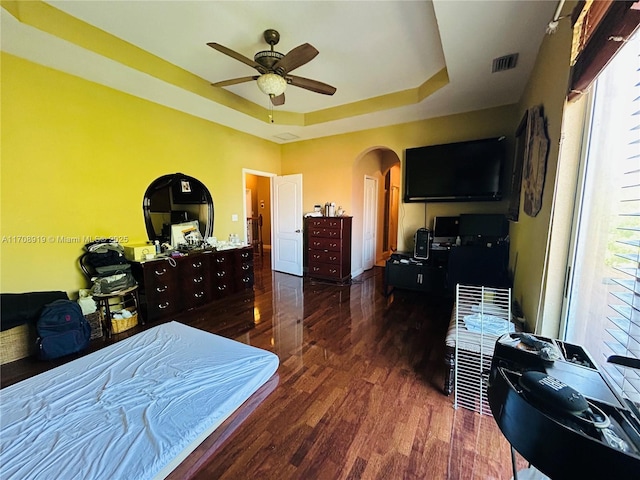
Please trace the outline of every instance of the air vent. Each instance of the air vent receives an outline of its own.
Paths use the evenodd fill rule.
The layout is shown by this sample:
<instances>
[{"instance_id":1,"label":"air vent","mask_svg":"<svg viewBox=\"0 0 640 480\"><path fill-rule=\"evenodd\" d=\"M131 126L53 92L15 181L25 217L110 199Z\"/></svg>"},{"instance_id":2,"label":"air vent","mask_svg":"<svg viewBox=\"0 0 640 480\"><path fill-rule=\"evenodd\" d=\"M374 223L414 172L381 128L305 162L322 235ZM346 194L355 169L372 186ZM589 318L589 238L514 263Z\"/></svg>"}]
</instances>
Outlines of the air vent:
<instances>
[{"instance_id":1,"label":"air vent","mask_svg":"<svg viewBox=\"0 0 640 480\"><path fill-rule=\"evenodd\" d=\"M287 132L278 135L274 135L273 137L279 139L279 140L288 141L300 138L300 137L294 134Z\"/></svg>"},{"instance_id":2,"label":"air vent","mask_svg":"<svg viewBox=\"0 0 640 480\"><path fill-rule=\"evenodd\" d=\"M516 53L493 59L492 72L493 73L504 71L515 68L517 63L518 58L518 54Z\"/></svg>"}]
</instances>

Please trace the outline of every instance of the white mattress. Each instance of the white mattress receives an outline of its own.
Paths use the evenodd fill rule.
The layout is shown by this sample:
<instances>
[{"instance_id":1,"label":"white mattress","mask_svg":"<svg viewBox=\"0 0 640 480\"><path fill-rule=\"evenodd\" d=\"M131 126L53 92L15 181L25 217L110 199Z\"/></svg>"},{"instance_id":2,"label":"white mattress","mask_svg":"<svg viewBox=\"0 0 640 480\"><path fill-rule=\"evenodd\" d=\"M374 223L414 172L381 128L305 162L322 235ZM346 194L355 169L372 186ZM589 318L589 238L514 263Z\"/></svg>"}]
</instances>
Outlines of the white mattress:
<instances>
[{"instance_id":1,"label":"white mattress","mask_svg":"<svg viewBox=\"0 0 640 480\"><path fill-rule=\"evenodd\" d=\"M275 354L172 321L153 328L39 375L0 390L0 479L151 479L165 477L207 436L275 373L279 362Z\"/></svg>"}]
</instances>

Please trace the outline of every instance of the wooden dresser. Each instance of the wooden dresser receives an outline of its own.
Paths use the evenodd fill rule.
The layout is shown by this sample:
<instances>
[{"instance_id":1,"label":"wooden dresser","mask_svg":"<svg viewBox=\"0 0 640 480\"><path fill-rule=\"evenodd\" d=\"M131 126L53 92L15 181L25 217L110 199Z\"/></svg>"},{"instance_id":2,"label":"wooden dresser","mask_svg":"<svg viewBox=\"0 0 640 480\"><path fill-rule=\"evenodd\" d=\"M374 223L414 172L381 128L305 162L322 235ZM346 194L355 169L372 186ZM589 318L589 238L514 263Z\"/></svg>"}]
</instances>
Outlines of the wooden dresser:
<instances>
[{"instance_id":1,"label":"wooden dresser","mask_svg":"<svg viewBox=\"0 0 640 480\"><path fill-rule=\"evenodd\" d=\"M343 283L351 278L351 243L352 217L306 217L305 222L305 230L307 242L307 272L309 276Z\"/></svg>"},{"instance_id":2,"label":"wooden dresser","mask_svg":"<svg viewBox=\"0 0 640 480\"><path fill-rule=\"evenodd\" d=\"M132 262L132 271L140 287L140 299L148 320L156 320L204 305L215 300L252 288L254 280L253 263L253 251L250 246L228 250L195 252L181 257L169 259L160 259L144 262Z\"/></svg>"}]
</instances>

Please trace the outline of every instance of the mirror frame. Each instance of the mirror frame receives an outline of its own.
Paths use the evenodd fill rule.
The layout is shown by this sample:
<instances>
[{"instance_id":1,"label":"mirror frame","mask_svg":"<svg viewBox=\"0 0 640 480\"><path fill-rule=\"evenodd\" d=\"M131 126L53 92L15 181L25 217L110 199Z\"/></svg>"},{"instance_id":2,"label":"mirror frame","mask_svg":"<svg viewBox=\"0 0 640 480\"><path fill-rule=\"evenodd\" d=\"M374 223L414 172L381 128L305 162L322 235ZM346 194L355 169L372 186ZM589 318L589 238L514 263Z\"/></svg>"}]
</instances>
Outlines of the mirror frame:
<instances>
[{"instance_id":1,"label":"mirror frame","mask_svg":"<svg viewBox=\"0 0 640 480\"><path fill-rule=\"evenodd\" d=\"M206 225L202 235L204 239L212 236L214 221L214 207L212 197L207 187L196 178L180 173L174 173L161 176L152 182L146 190L143 199L143 211L148 238L152 242L159 239L156 233L150 216L151 198L155 193L163 189L171 188L177 183L183 181L188 181L193 188L199 188L202 193L202 200L200 204L206 204L208 208Z\"/></svg>"}]
</instances>

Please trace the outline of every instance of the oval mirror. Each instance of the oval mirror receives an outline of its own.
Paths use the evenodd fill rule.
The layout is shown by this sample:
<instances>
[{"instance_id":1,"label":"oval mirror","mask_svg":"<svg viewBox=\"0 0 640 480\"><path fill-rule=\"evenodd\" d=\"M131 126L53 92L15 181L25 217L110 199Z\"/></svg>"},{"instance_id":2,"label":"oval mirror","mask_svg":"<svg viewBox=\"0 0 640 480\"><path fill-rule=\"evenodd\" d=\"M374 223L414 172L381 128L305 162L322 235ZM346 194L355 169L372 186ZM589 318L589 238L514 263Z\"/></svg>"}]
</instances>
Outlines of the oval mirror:
<instances>
[{"instance_id":1,"label":"oval mirror","mask_svg":"<svg viewBox=\"0 0 640 480\"><path fill-rule=\"evenodd\" d=\"M204 239L212 236L214 220L214 209L212 196L205 185L193 177L179 173L163 175L151 183L145 193L143 201L143 209L148 236L150 241L158 240L162 243L171 243L172 225L197 221L200 233Z\"/></svg>"}]
</instances>

